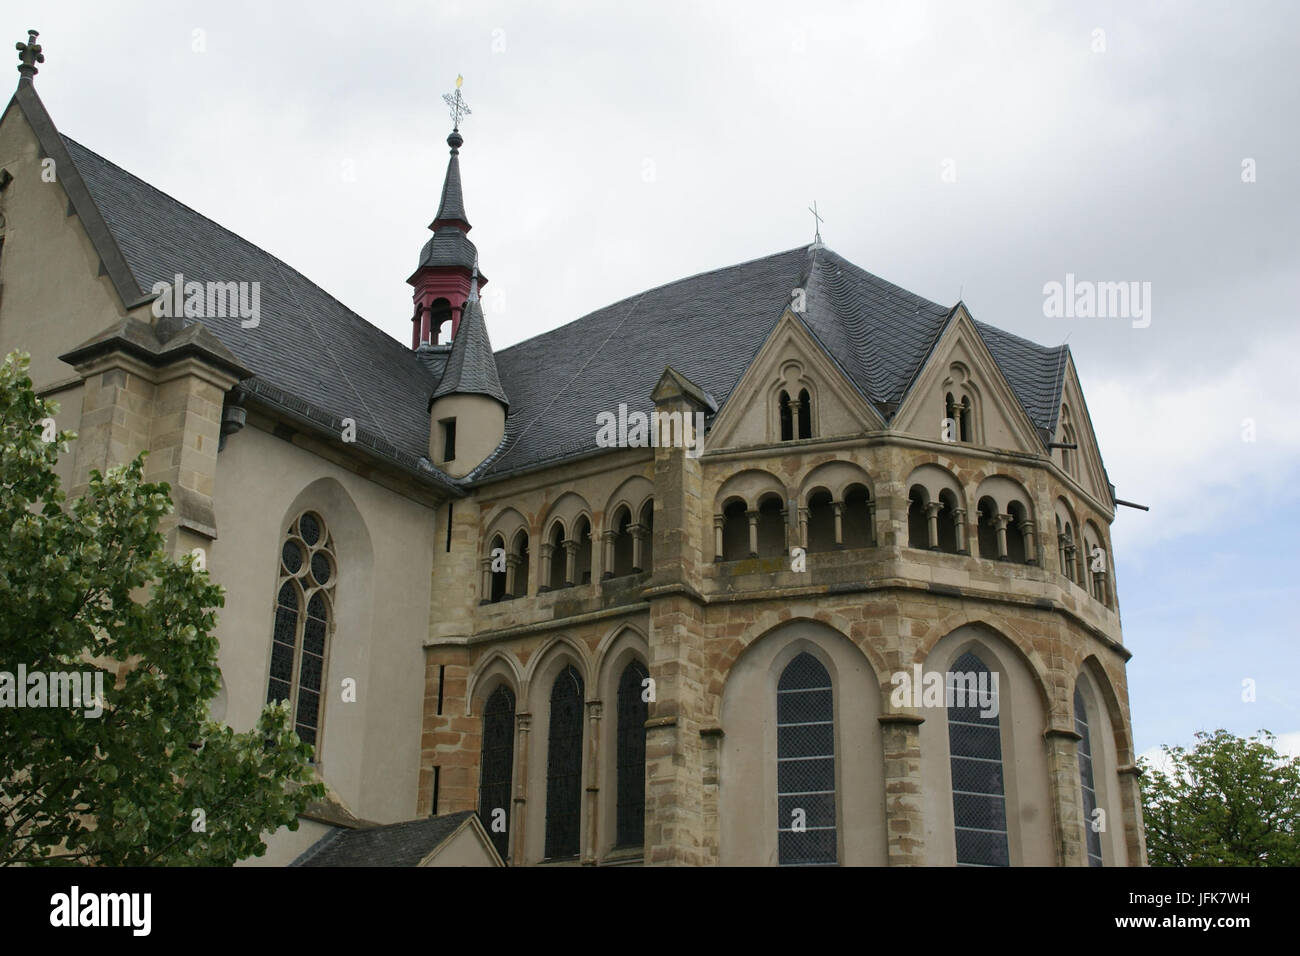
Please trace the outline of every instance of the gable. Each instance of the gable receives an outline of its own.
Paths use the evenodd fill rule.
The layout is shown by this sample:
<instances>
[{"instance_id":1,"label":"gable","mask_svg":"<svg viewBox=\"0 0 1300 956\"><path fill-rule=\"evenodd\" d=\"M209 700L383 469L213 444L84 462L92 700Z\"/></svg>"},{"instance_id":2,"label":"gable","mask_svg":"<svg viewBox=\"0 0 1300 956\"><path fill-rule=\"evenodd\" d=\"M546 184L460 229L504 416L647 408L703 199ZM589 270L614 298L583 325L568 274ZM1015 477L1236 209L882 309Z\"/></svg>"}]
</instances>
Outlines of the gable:
<instances>
[{"instance_id":1,"label":"gable","mask_svg":"<svg viewBox=\"0 0 1300 956\"><path fill-rule=\"evenodd\" d=\"M0 166L13 177L0 195L0 216L4 216L4 247L0 255L0 355L19 348L32 354L30 375L38 387L77 378L75 370L57 357L124 317L126 311L109 278L101 272L101 259L80 216L71 213L72 205L68 190L71 164L43 163L44 150L27 116L14 100L0 122Z\"/></svg>"},{"instance_id":2,"label":"gable","mask_svg":"<svg viewBox=\"0 0 1300 956\"><path fill-rule=\"evenodd\" d=\"M1109 513L1112 508L1112 501L1105 469L1072 357L1066 360L1055 432L1052 441L1057 442L1073 441L1080 447L1071 453L1064 449L1052 449L1053 462Z\"/></svg>"},{"instance_id":3,"label":"gable","mask_svg":"<svg viewBox=\"0 0 1300 956\"><path fill-rule=\"evenodd\" d=\"M773 444L781 441L780 395L796 401L805 391L811 402L812 438L853 436L884 427L884 421L793 312L787 309L756 354L714 423L707 442L710 449L744 447Z\"/></svg>"},{"instance_id":4,"label":"gable","mask_svg":"<svg viewBox=\"0 0 1300 956\"><path fill-rule=\"evenodd\" d=\"M959 304L898 410L891 425L893 430L931 440L945 440L944 420L949 417L949 395L959 407L967 399L972 409L970 445L1040 455L1044 452L1042 439L984 341L964 305Z\"/></svg>"}]
</instances>

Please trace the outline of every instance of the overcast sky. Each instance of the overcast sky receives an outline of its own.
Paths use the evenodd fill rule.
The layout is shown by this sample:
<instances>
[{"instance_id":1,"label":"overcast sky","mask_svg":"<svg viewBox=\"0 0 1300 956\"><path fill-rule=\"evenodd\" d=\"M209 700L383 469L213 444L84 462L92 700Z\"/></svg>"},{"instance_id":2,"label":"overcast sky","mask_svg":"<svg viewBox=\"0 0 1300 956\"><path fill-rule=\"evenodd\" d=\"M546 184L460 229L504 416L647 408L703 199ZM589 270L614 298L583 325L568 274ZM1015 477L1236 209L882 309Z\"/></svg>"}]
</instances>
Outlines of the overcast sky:
<instances>
[{"instance_id":1,"label":"overcast sky","mask_svg":"<svg viewBox=\"0 0 1300 956\"><path fill-rule=\"evenodd\" d=\"M1151 505L1150 514L1121 508L1113 532L1137 748L1191 741L1196 729L1275 730L1300 751L1300 697L1285 675L1300 672L1296 622L1300 405L1296 398L1300 131L1300 9L1280 3L800 3L488 3L7 2L5 43L38 28L46 56L36 86L61 131L283 259L397 339L409 342L410 276L440 196L450 122L441 98L461 73L472 114L462 126L465 200L485 275L488 330L500 349L648 287L811 242L816 199L827 246L866 269L945 306L963 297L976 318L1053 347L1069 339L1110 476L1120 497ZM1047 318L1044 283L1080 280L1150 282L1150 326L1119 318ZM1242 702L1241 681L1258 681L1258 700ZM1256 441L1242 441L1246 418L1254 420Z\"/></svg>"}]
</instances>

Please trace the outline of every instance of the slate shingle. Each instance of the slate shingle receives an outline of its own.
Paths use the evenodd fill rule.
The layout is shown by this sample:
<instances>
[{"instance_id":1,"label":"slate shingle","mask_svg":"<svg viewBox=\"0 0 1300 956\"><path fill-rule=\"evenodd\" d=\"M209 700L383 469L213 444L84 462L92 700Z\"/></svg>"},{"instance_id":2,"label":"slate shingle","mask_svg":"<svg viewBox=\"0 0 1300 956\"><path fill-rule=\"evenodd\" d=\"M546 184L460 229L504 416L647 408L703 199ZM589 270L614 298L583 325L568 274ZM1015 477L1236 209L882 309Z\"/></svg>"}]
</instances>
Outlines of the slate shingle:
<instances>
[{"instance_id":1,"label":"slate shingle","mask_svg":"<svg viewBox=\"0 0 1300 956\"><path fill-rule=\"evenodd\" d=\"M181 273L188 279L261 282L261 324L242 329L239 317L204 319L217 338L257 375L248 386L269 395L296 397L319 418L350 418L414 470L428 452L428 404L436 386L493 395L509 405L505 439L495 455L458 485L496 477L596 450L597 414L627 404L630 410L652 411L651 390L669 364L723 405L798 288L806 290L804 322L865 397L881 406L899 403L953 312L871 274L824 247L801 247L671 282L607 306L575 321L492 355L480 306L467 310L461 329L465 345L460 354L418 354L373 326L276 258L65 137L68 150L142 289ZM979 322L976 326L1035 426L1054 431L1066 350L1047 348ZM453 161L439 216L464 214Z\"/></svg>"},{"instance_id":2,"label":"slate shingle","mask_svg":"<svg viewBox=\"0 0 1300 956\"><path fill-rule=\"evenodd\" d=\"M341 829L326 835L294 861L291 865L301 867L414 867L455 832L475 811L462 812L395 824L356 829Z\"/></svg>"}]
</instances>

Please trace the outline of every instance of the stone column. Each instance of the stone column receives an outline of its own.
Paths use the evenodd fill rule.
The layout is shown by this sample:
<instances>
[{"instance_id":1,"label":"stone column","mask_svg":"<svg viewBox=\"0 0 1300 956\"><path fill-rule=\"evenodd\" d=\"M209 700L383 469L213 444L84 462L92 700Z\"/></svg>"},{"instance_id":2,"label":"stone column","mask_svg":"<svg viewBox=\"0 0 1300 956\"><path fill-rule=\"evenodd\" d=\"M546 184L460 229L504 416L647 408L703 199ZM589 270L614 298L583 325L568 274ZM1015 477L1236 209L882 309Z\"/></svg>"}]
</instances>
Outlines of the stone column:
<instances>
[{"instance_id":1,"label":"stone column","mask_svg":"<svg viewBox=\"0 0 1300 956\"><path fill-rule=\"evenodd\" d=\"M632 569L633 573L640 573L643 569L643 548L647 530L644 525L637 523L629 526L629 532L632 536L633 544Z\"/></svg>"},{"instance_id":2,"label":"stone column","mask_svg":"<svg viewBox=\"0 0 1300 956\"><path fill-rule=\"evenodd\" d=\"M516 715L516 734L513 807L511 826L513 831L512 840L513 846L512 865L524 865L526 861L526 810L528 789L529 735L532 714L519 711Z\"/></svg>"},{"instance_id":3,"label":"stone column","mask_svg":"<svg viewBox=\"0 0 1300 956\"><path fill-rule=\"evenodd\" d=\"M480 605L485 605L491 602L492 567L492 561L489 557L481 562L483 575L482 576L482 588Z\"/></svg>"},{"instance_id":4,"label":"stone column","mask_svg":"<svg viewBox=\"0 0 1300 956\"><path fill-rule=\"evenodd\" d=\"M808 507L798 507L799 535L800 545L807 553L808 547L808 528L809 514Z\"/></svg>"},{"instance_id":5,"label":"stone column","mask_svg":"<svg viewBox=\"0 0 1300 956\"><path fill-rule=\"evenodd\" d=\"M791 397L789 405L791 420L791 431L792 439L799 439L807 436L800 435L800 423L799 414L802 402L796 397Z\"/></svg>"},{"instance_id":6,"label":"stone column","mask_svg":"<svg viewBox=\"0 0 1300 956\"><path fill-rule=\"evenodd\" d=\"M928 545L930 550L939 550L938 527L937 517L942 507L942 502L932 502L925 506L928 522Z\"/></svg>"},{"instance_id":7,"label":"stone column","mask_svg":"<svg viewBox=\"0 0 1300 956\"><path fill-rule=\"evenodd\" d=\"M578 541L571 539L566 539L561 543L565 553L565 586L570 587L574 585L576 576L576 561L578 546Z\"/></svg>"},{"instance_id":8,"label":"stone column","mask_svg":"<svg viewBox=\"0 0 1300 956\"><path fill-rule=\"evenodd\" d=\"M790 539L789 512L784 506L781 511L782 526L783 532L783 545L785 554L789 555L791 550Z\"/></svg>"},{"instance_id":9,"label":"stone column","mask_svg":"<svg viewBox=\"0 0 1300 956\"><path fill-rule=\"evenodd\" d=\"M751 510L746 513L748 521L749 533L749 557L755 557L758 555L758 534L757 525L759 512Z\"/></svg>"},{"instance_id":10,"label":"stone column","mask_svg":"<svg viewBox=\"0 0 1300 956\"><path fill-rule=\"evenodd\" d=\"M1063 550L1065 562L1061 572L1072 581L1076 581L1076 555L1077 549L1071 538L1066 536Z\"/></svg>"},{"instance_id":11,"label":"stone column","mask_svg":"<svg viewBox=\"0 0 1300 956\"><path fill-rule=\"evenodd\" d=\"M596 865L599 857L599 832L600 752L599 744L601 739L600 724L602 713L602 701L589 699L586 703L588 726L586 738L586 767L584 771L586 810L586 824L585 851L582 856L584 865Z\"/></svg>"},{"instance_id":12,"label":"stone column","mask_svg":"<svg viewBox=\"0 0 1300 956\"><path fill-rule=\"evenodd\" d=\"M842 518L843 508L843 502L833 501L832 506L834 518L834 547L838 549L843 548L843 522Z\"/></svg>"},{"instance_id":13,"label":"stone column","mask_svg":"<svg viewBox=\"0 0 1300 956\"><path fill-rule=\"evenodd\" d=\"M1061 727L1051 727L1043 733L1047 748L1049 785L1053 808L1053 817L1056 842L1056 861L1058 866L1083 866L1087 864L1085 848L1084 821L1081 803L1080 776L1077 745L1081 736L1072 729Z\"/></svg>"},{"instance_id":14,"label":"stone column","mask_svg":"<svg viewBox=\"0 0 1300 956\"><path fill-rule=\"evenodd\" d=\"M555 546L548 542L542 544L540 548L540 568L538 594L552 591L550 584L552 559Z\"/></svg>"},{"instance_id":15,"label":"stone column","mask_svg":"<svg viewBox=\"0 0 1300 956\"><path fill-rule=\"evenodd\" d=\"M714 514L714 525L715 551L714 563L719 563L723 561L724 547L723 531L725 520L723 514Z\"/></svg>"},{"instance_id":16,"label":"stone column","mask_svg":"<svg viewBox=\"0 0 1300 956\"><path fill-rule=\"evenodd\" d=\"M876 503L875 499L868 500L869 528L869 540L872 547L877 546L878 542L876 527Z\"/></svg>"},{"instance_id":17,"label":"stone column","mask_svg":"<svg viewBox=\"0 0 1300 956\"><path fill-rule=\"evenodd\" d=\"M604 530L601 535L603 545L602 554L602 569L601 580L614 577L614 561L616 532L612 530Z\"/></svg>"},{"instance_id":18,"label":"stone column","mask_svg":"<svg viewBox=\"0 0 1300 956\"><path fill-rule=\"evenodd\" d=\"M953 515L953 521L957 548L957 552L964 555L969 553L966 540L965 510L959 508L954 510Z\"/></svg>"},{"instance_id":19,"label":"stone column","mask_svg":"<svg viewBox=\"0 0 1300 956\"><path fill-rule=\"evenodd\" d=\"M1026 521L1021 528L1027 565L1038 565L1035 549L1035 535L1033 525Z\"/></svg>"},{"instance_id":20,"label":"stone column","mask_svg":"<svg viewBox=\"0 0 1300 956\"><path fill-rule=\"evenodd\" d=\"M925 719L915 714L901 713L881 715L877 718L882 727L883 745L888 865L893 866L920 866L925 864L924 821L920 742L920 726Z\"/></svg>"},{"instance_id":21,"label":"stone column","mask_svg":"<svg viewBox=\"0 0 1300 956\"><path fill-rule=\"evenodd\" d=\"M528 581L518 582L518 569L522 562L521 556L514 554L508 554L506 558L506 572L505 593L507 597L512 598L526 596L528 585Z\"/></svg>"},{"instance_id":22,"label":"stone column","mask_svg":"<svg viewBox=\"0 0 1300 956\"><path fill-rule=\"evenodd\" d=\"M1007 539L1007 528L1012 516L1008 514L998 514L993 518L993 523L997 533L998 559L1004 561L1008 560Z\"/></svg>"}]
</instances>

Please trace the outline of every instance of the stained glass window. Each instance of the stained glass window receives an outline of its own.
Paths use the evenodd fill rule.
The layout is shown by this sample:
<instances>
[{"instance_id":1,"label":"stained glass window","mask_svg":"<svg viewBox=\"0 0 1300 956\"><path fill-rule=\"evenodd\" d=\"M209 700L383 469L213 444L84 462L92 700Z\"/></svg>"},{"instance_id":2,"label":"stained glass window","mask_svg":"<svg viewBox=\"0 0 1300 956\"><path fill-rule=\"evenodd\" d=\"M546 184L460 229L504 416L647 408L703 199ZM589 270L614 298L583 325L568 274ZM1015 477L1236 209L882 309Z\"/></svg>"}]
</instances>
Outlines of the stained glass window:
<instances>
[{"instance_id":1,"label":"stained glass window","mask_svg":"<svg viewBox=\"0 0 1300 956\"><path fill-rule=\"evenodd\" d=\"M642 846L644 841L645 795L645 760L646 756L645 723L648 717L648 702L644 700L643 681L649 676L645 666L634 660L623 670L618 689L617 757L617 830L616 845L620 847Z\"/></svg>"},{"instance_id":2,"label":"stained glass window","mask_svg":"<svg viewBox=\"0 0 1300 956\"><path fill-rule=\"evenodd\" d=\"M561 858L577 856L580 848L580 821L582 781L583 704L583 679L570 664L556 677L551 691L548 742L545 847L546 858Z\"/></svg>"},{"instance_id":3,"label":"stained glass window","mask_svg":"<svg viewBox=\"0 0 1300 956\"><path fill-rule=\"evenodd\" d=\"M1080 776L1083 799L1084 823L1088 861L1089 866L1102 866L1103 862L1100 832L1093 829L1093 816L1098 807L1094 781L1091 739L1085 702L1080 687L1076 684L1074 695L1075 729L1081 738L1077 744Z\"/></svg>"},{"instance_id":4,"label":"stained glass window","mask_svg":"<svg viewBox=\"0 0 1300 956\"><path fill-rule=\"evenodd\" d=\"M509 823L511 808L511 794L515 713L515 695L508 686L501 685L490 696L484 709L480 785L479 816L499 854L505 859L509 859Z\"/></svg>"},{"instance_id":5,"label":"stained glass window","mask_svg":"<svg viewBox=\"0 0 1300 956\"><path fill-rule=\"evenodd\" d=\"M319 739L329 636L332 626L332 604L335 575L335 560L333 540L321 518L312 512L305 512L291 525L282 546L278 596L274 614L272 647L267 702L288 701L295 729L304 741L317 747Z\"/></svg>"},{"instance_id":6,"label":"stained glass window","mask_svg":"<svg viewBox=\"0 0 1300 956\"><path fill-rule=\"evenodd\" d=\"M830 676L823 665L809 653L804 652L795 657L786 667L779 680L777 691L777 787L779 863L783 865L834 865L837 861L833 695Z\"/></svg>"},{"instance_id":7,"label":"stained glass window","mask_svg":"<svg viewBox=\"0 0 1300 956\"><path fill-rule=\"evenodd\" d=\"M976 654L968 652L957 659L946 676L946 691L952 703L947 709L950 751L957 865L1008 866L1009 860L1000 725L997 706L981 707L980 700L971 700L968 692L971 687L982 688L996 706L998 698L988 668Z\"/></svg>"}]
</instances>

